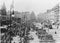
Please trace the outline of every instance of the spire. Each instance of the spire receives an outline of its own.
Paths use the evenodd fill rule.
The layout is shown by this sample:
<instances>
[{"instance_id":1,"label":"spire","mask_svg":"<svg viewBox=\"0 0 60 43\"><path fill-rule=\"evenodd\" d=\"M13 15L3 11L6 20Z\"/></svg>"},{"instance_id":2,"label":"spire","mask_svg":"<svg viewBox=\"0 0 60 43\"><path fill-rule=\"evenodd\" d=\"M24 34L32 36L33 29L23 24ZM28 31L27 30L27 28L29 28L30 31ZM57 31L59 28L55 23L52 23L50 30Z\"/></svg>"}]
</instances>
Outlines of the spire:
<instances>
[{"instance_id":1,"label":"spire","mask_svg":"<svg viewBox=\"0 0 60 43\"><path fill-rule=\"evenodd\" d=\"M14 0L12 0L12 5L11 3L10 10L12 15L10 16L14 16Z\"/></svg>"},{"instance_id":2,"label":"spire","mask_svg":"<svg viewBox=\"0 0 60 43\"><path fill-rule=\"evenodd\" d=\"M2 6L1 10L6 9L5 2L4 2Z\"/></svg>"},{"instance_id":3,"label":"spire","mask_svg":"<svg viewBox=\"0 0 60 43\"><path fill-rule=\"evenodd\" d=\"M6 7L4 2L1 9L1 14L4 15L6 15Z\"/></svg>"},{"instance_id":4,"label":"spire","mask_svg":"<svg viewBox=\"0 0 60 43\"><path fill-rule=\"evenodd\" d=\"M11 6L10 5L10 10L14 10L14 0L13 0Z\"/></svg>"}]
</instances>

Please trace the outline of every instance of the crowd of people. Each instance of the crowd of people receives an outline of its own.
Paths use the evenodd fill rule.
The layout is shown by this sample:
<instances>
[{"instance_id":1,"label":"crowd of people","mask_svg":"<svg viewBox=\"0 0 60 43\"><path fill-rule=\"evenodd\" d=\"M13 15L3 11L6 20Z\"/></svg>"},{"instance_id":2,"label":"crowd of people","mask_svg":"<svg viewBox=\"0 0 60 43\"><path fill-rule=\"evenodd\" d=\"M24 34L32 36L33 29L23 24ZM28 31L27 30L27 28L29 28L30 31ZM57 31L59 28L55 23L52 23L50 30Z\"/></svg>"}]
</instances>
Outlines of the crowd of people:
<instances>
[{"instance_id":1,"label":"crowd of people","mask_svg":"<svg viewBox=\"0 0 60 43\"><path fill-rule=\"evenodd\" d=\"M30 40L32 40L37 41L33 39L38 39L40 41L38 42L34 42L37 43L43 43L41 42L45 43L43 42L48 43L50 42L51 43L51 42L54 43L55 43L55 41L52 35L48 33L49 31L49 29L54 29L55 24L57 26L56 29L59 29L60 27L59 28L60 24L59 23L57 24L45 22L38 23L39 25L40 23L39 27L38 27L37 22L26 22L28 21L25 22L20 19L22 18L13 18L10 20L12 20L10 25L10 21L8 24L7 22L5 23L2 22L2 26L1 27L2 27L4 28L1 28L1 34L2 32L1 39L1 43L34 43ZM3 26L7 26L6 27L5 29ZM57 34L56 30L55 33L56 34ZM38 38L33 38L36 37ZM7 23L7 24L6 25L6 23ZM16 39L16 40L15 41L15 39ZM32 42L30 42L30 41L31 41Z\"/></svg>"}]
</instances>

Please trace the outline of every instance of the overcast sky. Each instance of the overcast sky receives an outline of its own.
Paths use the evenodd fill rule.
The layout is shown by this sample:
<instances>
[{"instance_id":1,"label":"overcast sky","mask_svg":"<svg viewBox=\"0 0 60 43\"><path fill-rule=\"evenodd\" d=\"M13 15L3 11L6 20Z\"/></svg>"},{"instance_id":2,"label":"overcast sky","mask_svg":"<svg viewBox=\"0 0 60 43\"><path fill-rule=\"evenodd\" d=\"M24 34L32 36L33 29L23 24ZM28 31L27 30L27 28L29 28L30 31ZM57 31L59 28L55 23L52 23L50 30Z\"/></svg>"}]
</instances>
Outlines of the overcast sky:
<instances>
[{"instance_id":1,"label":"overcast sky","mask_svg":"<svg viewBox=\"0 0 60 43\"><path fill-rule=\"evenodd\" d=\"M20 11L34 11L35 13L44 12L48 9L49 9L53 8L57 3L58 5L58 3L60 0L14 0L14 6L15 10ZM6 6L7 9L9 9L12 2L12 0L0 0L0 8L3 2L5 2Z\"/></svg>"}]
</instances>

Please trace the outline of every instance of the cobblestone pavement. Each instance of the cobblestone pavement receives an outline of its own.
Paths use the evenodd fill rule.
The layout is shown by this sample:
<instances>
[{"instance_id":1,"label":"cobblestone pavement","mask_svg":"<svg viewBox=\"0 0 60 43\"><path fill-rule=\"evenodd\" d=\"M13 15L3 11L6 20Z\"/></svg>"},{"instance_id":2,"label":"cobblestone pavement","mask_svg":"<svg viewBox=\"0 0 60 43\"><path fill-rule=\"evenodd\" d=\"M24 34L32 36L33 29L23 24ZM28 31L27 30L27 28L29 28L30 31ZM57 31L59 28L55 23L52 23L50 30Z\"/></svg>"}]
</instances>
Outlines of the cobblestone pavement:
<instances>
[{"instance_id":1,"label":"cobblestone pavement","mask_svg":"<svg viewBox=\"0 0 60 43\"><path fill-rule=\"evenodd\" d=\"M48 31L50 32L48 33L52 34L53 37L56 41L56 43L60 43L60 29L53 29ZM57 34L54 33L57 32Z\"/></svg>"},{"instance_id":2,"label":"cobblestone pavement","mask_svg":"<svg viewBox=\"0 0 60 43\"><path fill-rule=\"evenodd\" d=\"M36 35L36 31L32 32L30 32L30 34L34 39L29 41L29 43L41 43L39 41L41 40L37 38L39 37Z\"/></svg>"}]
</instances>

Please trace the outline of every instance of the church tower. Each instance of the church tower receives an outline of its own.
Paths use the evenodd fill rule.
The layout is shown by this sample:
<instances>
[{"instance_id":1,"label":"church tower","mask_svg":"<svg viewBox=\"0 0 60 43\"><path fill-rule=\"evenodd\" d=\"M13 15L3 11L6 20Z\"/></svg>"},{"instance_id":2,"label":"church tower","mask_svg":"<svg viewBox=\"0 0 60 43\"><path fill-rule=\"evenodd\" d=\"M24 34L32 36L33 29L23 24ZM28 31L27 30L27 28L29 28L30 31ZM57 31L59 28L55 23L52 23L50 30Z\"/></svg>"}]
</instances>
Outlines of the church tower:
<instances>
[{"instance_id":1,"label":"church tower","mask_svg":"<svg viewBox=\"0 0 60 43\"><path fill-rule=\"evenodd\" d=\"M1 8L1 15L6 15L7 14L6 9L5 3L4 2Z\"/></svg>"}]
</instances>

